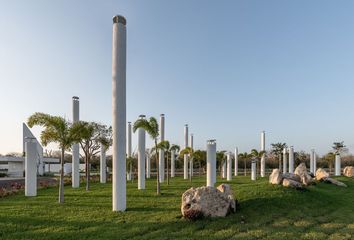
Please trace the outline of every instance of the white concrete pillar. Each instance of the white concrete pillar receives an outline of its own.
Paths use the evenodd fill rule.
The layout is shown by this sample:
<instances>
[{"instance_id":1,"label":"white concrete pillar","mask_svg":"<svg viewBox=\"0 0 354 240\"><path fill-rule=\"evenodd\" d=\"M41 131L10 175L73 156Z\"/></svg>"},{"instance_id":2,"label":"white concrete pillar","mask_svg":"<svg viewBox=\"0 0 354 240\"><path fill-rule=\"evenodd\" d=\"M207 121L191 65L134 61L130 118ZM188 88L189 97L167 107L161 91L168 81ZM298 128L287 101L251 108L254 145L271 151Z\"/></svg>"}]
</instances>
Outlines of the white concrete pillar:
<instances>
[{"instance_id":1,"label":"white concrete pillar","mask_svg":"<svg viewBox=\"0 0 354 240\"><path fill-rule=\"evenodd\" d=\"M125 178L126 170L126 19L122 16L113 16L113 29L112 64L112 103L113 119L112 123L113 133L113 146L112 177L112 207L113 211L126 211L126 176Z\"/></svg>"},{"instance_id":2,"label":"white concrete pillar","mask_svg":"<svg viewBox=\"0 0 354 240\"><path fill-rule=\"evenodd\" d=\"M139 128L138 131L138 189L145 189L145 151L146 153L145 144L145 140L146 136L145 131L143 128ZM145 115L140 115L139 117L142 119L146 118L145 117Z\"/></svg>"},{"instance_id":3,"label":"white concrete pillar","mask_svg":"<svg viewBox=\"0 0 354 240\"><path fill-rule=\"evenodd\" d=\"M226 178L227 172L226 174L227 170L226 172L227 168L226 167L226 162L224 159L222 166L222 174L221 174L223 179Z\"/></svg>"},{"instance_id":4,"label":"white concrete pillar","mask_svg":"<svg viewBox=\"0 0 354 240\"><path fill-rule=\"evenodd\" d=\"M287 155L287 150L285 147L283 150L283 173L287 173L288 171L287 160L288 162Z\"/></svg>"},{"instance_id":5,"label":"white concrete pillar","mask_svg":"<svg viewBox=\"0 0 354 240\"><path fill-rule=\"evenodd\" d=\"M150 160L150 156L147 152L145 156L146 156L146 178L148 179L150 178L151 166Z\"/></svg>"},{"instance_id":6,"label":"white concrete pillar","mask_svg":"<svg viewBox=\"0 0 354 240\"><path fill-rule=\"evenodd\" d=\"M79 144L74 144L72 147L72 187L74 188L78 188L80 184L80 167ZM73 117L72 115L73 123L79 122L77 121L81 120L79 118L79 97L75 96L73 97L72 98L72 111Z\"/></svg>"},{"instance_id":7,"label":"white concrete pillar","mask_svg":"<svg viewBox=\"0 0 354 240\"><path fill-rule=\"evenodd\" d=\"M107 177L107 172L106 155L106 148L101 142L100 147L100 183L106 183Z\"/></svg>"},{"instance_id":8,"label":"white concrete pillar","mask_svg":"<svg viewBox=\"0 0 354 240\"><path fill-rule=\"evenodd\" d=\"M251 165L251 180L255 181L256 179L256 160L252 160Z\"/></svg>"},{"instance_id":9,"label":"white concrete pillar","mask_svg":"<svg viewBox=\"0 0 354 240\"><path fill-rule=\"evenodd\" d=\"M314 174L315 174L317 170L317 158L316 153L314 150L313 162L313 166L314 170L313 168Z\"/></svg>"},{"instance_id":10,"label":"white concrete pillar","mask_svg":"<svg viewBox=\"0 0 354 240\"><path fill-rule=\"evenodd\" d=\"M313 173L314 175L314 149L311 149L310 156L310 173Z\"/></svg>"},{"instance_id":11,"label":"white concrete pillar","mask_svg":"<svg viewBox=\"0 0 354 240\"><path fill-rule=\"evenodd\" d=\"M340 176L341 174L341 159L340 154L336 154L335 157L335 176Z\"/></svg>"},{"instance_id":12,"label":"white concrete pillar","mask_svg":"<svg viewBox=\"0 0 354 240\"><path fill-rule=\"evenodd\" d=\"M173 150L171 150L171 177L175 177L175 151Z\"/></svg>"},{"instance_id":13,"label":"white concrete pillar","mask_svg":"<svg viewBox=\"0 0 354 240\"><path fill-rule=\"evenodd\" d=\"M216 182L216 141L214 140L208 140L207 143L207 186L210 187L214 187L214 185Z\"/></svg>"},{"instance_id":14,"label":"white concrete pillar","mask_svg":"<svg viewBox=\"0 0 354 240\"><path fill-rule=\"evenodd\" d=\"M261 177L265 177L265 154L263 154L261 158ZM262 131L261 134L261 151L265 151L265 131Z\"/></svg>"},{"instance_id":15,"label":"white concrete pillar","mask_svg":"<svg viewBox=\"0 0 354 240\"><path fill-rule=\"evenodd\" d=\"M127 131L127 157L132 157L132 127L131 122L128 122ZM126 174L127 176L127 180L130 181L132 180L132 165L128 166L128 170Z\"/></svg>"},{"instance_id":16,"label":"white concrete pillar","mask_svg":"<svg viewBox=\"0 0 354 240\"><path fill-rule=\"evenodd\" d=\"M37 143L33 141L30 140L26 142L25 143L26 154L25 159L25 196L36 196L37 194Z\"/></svg>"},{"instance_id":17,"label":"white concrete pillar","mask_svg":"<svg viewBox=\"0 0 354 240\"><path fill-rule=\"evenodd\" d=\"M238 149L236 146L235 150L234 163L234 176L238 176Z\"/></svg>"},{"instance_id":18,"label":"white concrete pillar","mask_svg":"<svg viewBox=\"0 0 354 240\"><path fill-rule=\"evenodd\" d=\"M188 156L186 153L184 156L184 179L188 179ZM184 129L184 148L188 147L188 126L189 125L185 124Z\"/></svg>"},{"instance_id":19,"label":"white concrete pillar","mask_svg":"<svg viewBox=\"0 0 354 240\"><path fill-rule=\"evenodd\" d=\"M289 149L289 173L294 173L294 148L291 146Z\"/></svg>"},{"instance_id":20,"label":"white concrete pillar","mask_svg":"<svg viewBox=\"0 0 354 240\"><path fill-rule=\"evenodd\" d=\"M159 178L161 183L164 182L165 174L165 157L164 152L163 150L159 150ZM160 126L159 124L160 130L160 138L161 142L165 140L165 118L164 114L161 114L160 117Z\"/></svg>"},{"instance_id":21,"label":"white concrete pillar","mask_svg":"<svg viewBox=\"0 0 354 240\"><path fill-rule=\"evenodd\" d=\"M193 159L190 159L190 175L193 176L193 171L194 171L193 167L194 163L193 164ZM193 145L193 134L190 134L190 146L192 150L194 150Z\"/></svg>"},{"instance_id":22,"label":"white concrete pillar","mask_svg":"<svg viewBox=\"0 0 354 240\"><path fill-rule=\"evenodd\" d=\"M227 181L231 181L232 179L232 166L231 153L227 153Z\"/></svg>"}]
</instances>

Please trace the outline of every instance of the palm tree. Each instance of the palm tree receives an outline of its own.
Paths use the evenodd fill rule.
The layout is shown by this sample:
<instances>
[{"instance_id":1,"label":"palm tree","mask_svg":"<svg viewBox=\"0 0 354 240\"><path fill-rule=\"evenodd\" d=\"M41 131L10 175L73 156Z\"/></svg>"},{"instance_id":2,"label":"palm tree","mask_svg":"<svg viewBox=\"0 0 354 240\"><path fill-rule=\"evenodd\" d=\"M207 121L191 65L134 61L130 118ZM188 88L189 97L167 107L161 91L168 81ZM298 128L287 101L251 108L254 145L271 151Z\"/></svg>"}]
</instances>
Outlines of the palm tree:
<instances>
[{"instance_id":1,"label":"palm tree","mask_svg":"<svg viewBox=\"0 0 354 240\"><path fill-rule=\"evenodd\" d=\"M205 164L206 158L206 151L196 150L194 153L194 159L197 163L198 161L199 171L199 177L201 174L201 170L202 164Z\"/></svg>"},{"instance_id":2,"label":"palm tree","mask_svg":"<svg viewBox=\"0 0 354 240\"><path fill-rule=\"evenodd\" d=\"M246 177L247 173L247 161L251 156L252 158L252 155L247 153L248 152L243 152L245 153L239 153L238 157L243 160L244 160L244 174Z\"/></svg>"},{"instance_id":3,"label":"palm tree","mask_svg":"<svg viewBox=\"0 0 354 240\"><path fill-rule=\"evenodd\" d=\"M192 182L192 167L191 167L193 163L194 155L194 150L190 147L186 147L186 148L180 151L180 156L188 155L190 159L189 158L190 164L190 172L189 176L190 178L190 182Z\"/></svg>"},{"instance_id":4,"label":"palm tree","mask_svg":"<svg viewBox=\"0 0 354 240\"><path fill-rule=\"evenodd\" d=\"M144 118L139 118L139 119L135 121L133 128L133 132L137 132L135 131L139 128L143 128L149 135L153 140L155 145L155 154L156 158L157 178L157 195L160 195L160 189L159 172L159 168L158 149L158 148L159 126L157 121L156 118L152 117L148 120Z\"/></svg>"},{"instance_id":5,"label":"palm tree","mask_svg":"<svg viewBox=\"0 0 354 240\"><path fill-rule=\"evenodd\" d=\"M256 159L257 165L259 165L259 162L262 157L265 153L265 151L259 151L259 153L256 149L252 149L251 152L251 154L250 155L254 158ZM259 166L256 167L259 168Z\"/></svg>"},{"instance_id":6,"label":"palm tree","mask_svg":"<svg viewBox=\"0 0 354 240\"><path fill-rule=\"evenodd\" d=\"M272 148L271 153L272 153L276 156L278 157L279 161L279 170L281 170L282 161L281 163L282 157L281 159L282 153L284 148L287 148L287 144L286 143L282 143L278 142L279 143L272 143L271 146Z\"/></svg>"},{"instance_id":7,"label":"palm tree","mask_svg":"<svg viewBox=\"0 0 354 240\"><path fill-rule=\"evenodd\" d=\"M167 149L166 153L167 151L167 161L166 159L167 163L167 183L169 186L169 166L168 155L171 155L171 156L170 158L171 159L172 155L170 154L172 154L173 150L176 153L180 151L180 146L173 144Z\"/></svg>"},{"instance_id":8,"label":"palm tree","mask_svg":"<svg viewBox=\"0 0 354 240\"><path fill-rule=\"evenodd\" d=\"M59 203L64 203L64 159L65 151L70 149L73 144L78 143L81 139L81 135L82 127L78 123L72 124L62 117L56 116L52 116L48 114L36 112L29 117L27 123L30 128L36 125L45 128L42 130L40 138L43 145L46 146L50 143L57 143L61 150L61 164L59 190Z\"/></svg>"}]
</instances>

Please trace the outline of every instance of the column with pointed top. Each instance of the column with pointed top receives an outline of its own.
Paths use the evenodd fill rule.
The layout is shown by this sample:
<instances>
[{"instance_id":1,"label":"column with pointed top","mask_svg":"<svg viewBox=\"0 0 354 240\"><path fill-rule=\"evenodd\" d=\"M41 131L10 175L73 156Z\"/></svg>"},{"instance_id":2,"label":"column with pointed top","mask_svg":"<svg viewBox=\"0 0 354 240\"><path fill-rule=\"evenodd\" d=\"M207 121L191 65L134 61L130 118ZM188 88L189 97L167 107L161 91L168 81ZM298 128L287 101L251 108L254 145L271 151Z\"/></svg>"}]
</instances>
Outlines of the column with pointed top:
<instances>
[{"instance_id":1,"label":"column with pointed top","mask_svg":"<svg viewBox=\"0 0 354 240\"><path fill-rule=\"evenodd\" d=\"M74 188L78 188L80 184L80 163L79 148L79 144L74 144L72 147L72 187ZM72 96L72 101L73 119L73 123L75 123L79 121L79 97L75 96L73 98Z\"/></svg>"},{"instance_id":2,"label":"column with pointed top","mask_svg":"<svg viewBox=\"0 0 354 240\"><path fill-rule=\"evenodd\" d=\"M138 189L145 189L145 150L146 152L145 146L146 134L144 129L143 128L139 128L138 131ZM141 119L145 119L145 115L140 115L139 118Z\"/></svg>"},{"instance_id":3,"label":"column with pointed top","mask_svg":"<svg viewBox=\"0 0 354 240\"><path fill-rule=\"evenodd\" d=\"M294 173L294 149L292 145L289 149L289 173Z\"/></svg>"},{"instance_id":4,"label":"column with pointed top","mask_svg":"<svg viewBox=\"0 0 354 240\"><path fill-rule=\"evenodd\" d=\"M184 179L188 179L188 155L186 154L184 154ZM184 129L184 148L187 148L188 146L188 126L189 125L185 124Z\"/></svg>"},{"instance_id":5,"label":"column with pointed top","mask_svg":"<svg viewBox=\"0 0 354 240\"><path fill-rule=\"evenodd\" d=\"M214 185L216 182L216 140L208 140L207 143L207 186L210 187L214 187Z\"/></svg>"},{"instance_id":6,"label":"column with pointed top","mask_svg":"<svg viewBox=\"0 0 354 240\"><path fill-rule=\"evenodd\" d=\"M113 119L112 124L113 134L112 179L112 207L113 211L126 211L126 176L125 178L126 170L126 19L122 16L113 16L113 35L112 58L112 105Z\"/></svg>"},{"instance_id":7,"label":"column with pointed top","mask_svg":"<svg viewBox=\"0 0 354 240\"><path fill-rule=\"evenodd\" d=\"M261 177L265 177L265 154L263 154L261 158ZM265 131L262 131L261 134L261 151L265 151Z\"/></svg>"}]
</instances>

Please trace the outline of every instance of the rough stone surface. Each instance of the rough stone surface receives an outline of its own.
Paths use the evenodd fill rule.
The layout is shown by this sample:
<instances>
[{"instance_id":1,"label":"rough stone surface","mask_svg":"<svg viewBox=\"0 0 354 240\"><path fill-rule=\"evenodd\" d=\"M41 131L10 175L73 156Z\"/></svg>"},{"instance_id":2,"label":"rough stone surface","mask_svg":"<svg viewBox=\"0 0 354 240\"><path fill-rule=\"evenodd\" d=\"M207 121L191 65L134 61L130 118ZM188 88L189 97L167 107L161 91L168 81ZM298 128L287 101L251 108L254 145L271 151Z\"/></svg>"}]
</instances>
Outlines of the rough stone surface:
<instances>
[{"instance_id":1,"label":"rough stone surface","mask_svg":"<svg viewBox=\"0 0 354 240\"><path fill-rule=\"evenodd\" d=\"M283 176L283 178L289 179L294 181L301 182L301 180L300 176L297 175L293 173L284 173Z\"/></svg>"},{"instance_id":2,"label":"rough stone surface","mask_svg":"<svg viewBox=\"0 0 354 240\"><path fill-rule=\"evenodd\" d=\"M327 178L322 179L327 183L329 183L333 184L337 186L343 187L347 187L347 185L335 179L329 177Z\"/></svg>"},{"instance_id":3,"label":"rough stone surface","mask_svg":"<svg viewBox=\"0 0 354 240\"><path fill-rule=\"evenodd\" d=\"M354 167L352 166L346 166L343 171L343 175L349 177L354 177Z\"/></svg>"},{"instance_id":4,"label":"rough stone surface","mask_svg":"<svg viewBox=\"0 0 354 240\"><path fill-rule=\"evenodd\" d=\"M294 172L296 175L300 176L301 181L305 186L309 185L313 183L313 181L312 177L308 174L306 166L304 163L300 163L302 164L299 164L297 168L296 168Z\"/></svg>"},{"instance_id":5,"label":"rough stone surface","mask_svg":"<svg viewBox=\"0 0 354 240\"><path fill-rule=\"evenodd\" d=\"M303 185L299 182L289 179L285 179L287 178L283 179L283 186L285 187L289 187L297 189L302 189L303 187Z\"/></svg>"},{"instance_id":6,"label":"rough stone surface","mask_svg":"<svg viewBox=\"0 0 354 240\"><path fill-rule=\"evenodd\" d=\"M317 168L316 175L316 180L320 181L324 180L324 179L329 177L329 175L324 169L320 168L318 170Z\"/></svg>"},{"instance_id":7,"label":"rough stone surface","mask_svg":"<svg viewBox=\"0 0 354 240\"><path fill-rule=\"evenodd\" d=\"M236 211L236 206L234 198L232 191L230 186L226 184L221 184L218 188L210 187L205 187L191 188L184 192L182 196L182 201L181 210L183 217L188 219L195 220L202 217L225 217L228 213Z\"/></svg>"},{"instance_id":8,"label":"rough stone surface","mask_svg":"<svg viewBox=\"0 0 354 240\"><path fill-rule=\"evenodd\" d=\"M273 170L270 176L269 177L269 183L274 184L281 184L283 177L279 170L280 169L273 169Z\"/></svg>"}]
</instances>

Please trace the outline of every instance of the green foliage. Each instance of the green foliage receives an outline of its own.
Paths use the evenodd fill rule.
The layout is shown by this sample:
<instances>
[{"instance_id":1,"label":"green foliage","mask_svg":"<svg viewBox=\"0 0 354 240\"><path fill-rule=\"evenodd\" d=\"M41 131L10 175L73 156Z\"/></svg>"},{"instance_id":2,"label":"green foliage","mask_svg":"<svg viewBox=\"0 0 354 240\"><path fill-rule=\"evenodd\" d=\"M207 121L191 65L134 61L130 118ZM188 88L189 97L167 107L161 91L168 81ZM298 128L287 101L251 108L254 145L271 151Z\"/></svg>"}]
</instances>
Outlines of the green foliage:
<instances>
[{"instance_id":1,"label":"green foliage","mask_svg":"<svg viewBox=\"0 0 354 240\"><path fill-rule=\"evenodd\" d=\"M332 147L335 152L335 154L340 154L343 149L343 148L347 147L344 145L344 141L340 141L342 142L334 142Z\"/></svg>"}]
</instances>

